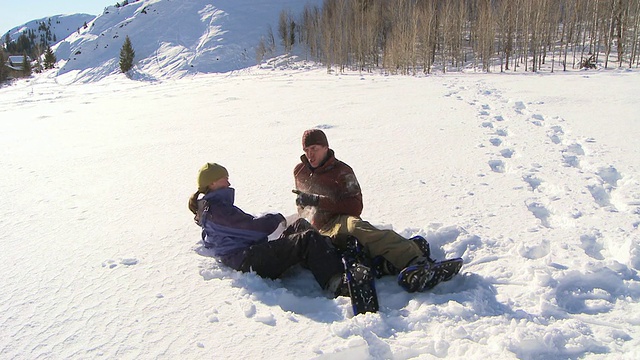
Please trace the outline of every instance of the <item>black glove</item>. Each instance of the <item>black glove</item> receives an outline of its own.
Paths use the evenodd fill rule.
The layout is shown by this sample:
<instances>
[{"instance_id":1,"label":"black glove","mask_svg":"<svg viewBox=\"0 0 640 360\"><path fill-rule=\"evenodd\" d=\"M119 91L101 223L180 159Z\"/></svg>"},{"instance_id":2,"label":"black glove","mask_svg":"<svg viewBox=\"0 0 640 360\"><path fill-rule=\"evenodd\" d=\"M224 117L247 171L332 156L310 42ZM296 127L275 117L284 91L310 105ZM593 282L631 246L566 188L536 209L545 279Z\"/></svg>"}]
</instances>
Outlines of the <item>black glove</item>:
<instances>
[{"instance_id":1,"label":"black glove","mask_svg":"<svg viewBox=\"0 0 640 360\"><path fill-rule=\"evenodd\" d=\"M297 195L296 201L296 205L303 207L310 206L316 206L318 205L320 200L320 196L315 194L310 194L302 192L297 191L293 191L298 194Z\"/></svg>"}]
</instances>

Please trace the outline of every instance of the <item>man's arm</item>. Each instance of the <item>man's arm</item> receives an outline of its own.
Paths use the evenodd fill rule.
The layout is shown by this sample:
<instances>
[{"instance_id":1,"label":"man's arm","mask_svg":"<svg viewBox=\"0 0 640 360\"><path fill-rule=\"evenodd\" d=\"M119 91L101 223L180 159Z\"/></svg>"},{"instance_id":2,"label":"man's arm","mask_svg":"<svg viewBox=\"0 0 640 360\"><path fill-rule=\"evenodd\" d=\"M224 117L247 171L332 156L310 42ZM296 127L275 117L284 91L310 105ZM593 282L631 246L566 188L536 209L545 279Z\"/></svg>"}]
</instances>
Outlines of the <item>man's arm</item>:
<instances>
[{"instance_id":1,"label":"man's arm","mask_svg":"<svg viewBox=\"0 0 640 360\"><path fill-rule=\"evenodd\" d=\"M361 190L358 182L353 171L343 173L339 176L336 185L339 189L335 193L336 197L324 196L320 196L318 208L329 212L354 216L360 216L363 209L363 204Z\"/></svg>"},{"instance_id":2,"label":"man's arm","mask_svg":"<svg viewBox=\"0 0 640 360\"><path fill-rule=\"evenodd\" d=\"M344 163L338 162L329 174L323 174L320 178L310 176L304 163L298 164L294 169L294 176L296 189L292 192L298 194L296 202L300 209L306 206L315 206L324 212L342 215L360 216L363 208L363 204L361 190L356 177L352 169ZM306 193L304 196L299 193Z\"/></svg>"}]
</instances>

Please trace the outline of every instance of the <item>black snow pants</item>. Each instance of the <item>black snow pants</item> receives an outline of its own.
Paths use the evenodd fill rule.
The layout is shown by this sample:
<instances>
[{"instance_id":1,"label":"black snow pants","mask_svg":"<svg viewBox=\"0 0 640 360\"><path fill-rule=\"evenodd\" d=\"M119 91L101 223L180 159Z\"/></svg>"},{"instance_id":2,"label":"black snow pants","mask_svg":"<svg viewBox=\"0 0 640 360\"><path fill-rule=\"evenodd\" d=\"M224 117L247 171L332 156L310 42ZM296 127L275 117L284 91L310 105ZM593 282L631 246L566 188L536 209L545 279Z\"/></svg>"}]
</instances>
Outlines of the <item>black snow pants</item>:
<instances>
[{"instance_id":1,"label":"black snow pants","mask_svg":"<svg viewBox=\"0 0 640 360\"><path fill-rule=\"evenodd\" d=\"M325 289L329 281L333 276L340 275L344 272L341 257L332 244L330 238L324 236L315 230L309 229L296 232L292 232L290 226L280 238L264 243L251 246L245 253L245 257L240 270L246 272L255 271L259 276L274 279L279 277L292 266L299 264L311 271L320 286Z\"/></svg>"}]
</instances>

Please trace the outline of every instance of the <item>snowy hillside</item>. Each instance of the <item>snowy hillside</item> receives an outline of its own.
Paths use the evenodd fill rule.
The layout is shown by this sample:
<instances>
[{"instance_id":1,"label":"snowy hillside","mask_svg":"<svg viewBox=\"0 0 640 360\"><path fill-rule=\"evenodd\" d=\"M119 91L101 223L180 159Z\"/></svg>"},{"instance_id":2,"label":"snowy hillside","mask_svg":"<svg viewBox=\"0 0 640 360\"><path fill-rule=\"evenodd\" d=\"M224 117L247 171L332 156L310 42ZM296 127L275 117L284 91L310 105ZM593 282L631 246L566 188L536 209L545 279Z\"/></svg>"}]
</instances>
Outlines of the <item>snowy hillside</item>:
<instances>
[{"instance_id":1,"label":"snowy hillside","mask_svg":"<svg viewBox=\"0 0 640 360\"><path fill-rule=\"evenodd\" d=\"M276 27L280 11L285 9L297 14L307 2L298 0L219 0L214 2L205 0L177 1L165 0L143 0L118 8L110 6L90 24L89 28L71 36L55 48L58 60L68 59L58 73L84 82L98 80L120 71L118 64L119 53L126 35L130 37L136 54L137 70L146 78L180 77L188 74L226 72L256 65L254 49L261 37L266 34L268 25Z\"/></svg>"},{"instance_id":2,"label":"snowy hillside","mask_svg":"<svg viewBox=\"0 0 640 360\"><path fill-rule=\"evenodd\" d=\"M40 19L30 21L25 24L16 27L2 34L9 33L11 41L15 41L22 34L32 29L36 36L36 42L39 43L41 36L50 36L52 39L47 39L49 44L53 45L58 42L66 38L71 34L76 32L83 27L85 23L91 22L95 17L94 15L84 14L72 14L68 15L56 15ZM3 36L2 41L6 40ZM47 34L47 28L49 32Z\"/></svg>"}]
</instances>

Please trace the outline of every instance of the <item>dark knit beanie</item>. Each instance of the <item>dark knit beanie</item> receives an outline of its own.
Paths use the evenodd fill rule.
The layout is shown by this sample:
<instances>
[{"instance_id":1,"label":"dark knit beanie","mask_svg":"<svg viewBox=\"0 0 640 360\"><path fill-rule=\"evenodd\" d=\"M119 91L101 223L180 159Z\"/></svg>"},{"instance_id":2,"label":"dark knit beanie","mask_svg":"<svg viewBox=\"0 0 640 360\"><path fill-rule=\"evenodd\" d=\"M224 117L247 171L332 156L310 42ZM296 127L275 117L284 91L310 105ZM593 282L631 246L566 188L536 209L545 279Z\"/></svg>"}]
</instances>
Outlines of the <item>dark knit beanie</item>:
<instances>
[{"instance_id":1,"label":"dark knit beanie","mask_svg":"<svg viewBox=\"0 0 640 360\"><path fill-rule=\"evenodd\" d=\"M327 147L329 146L327 138L325 134L322 130L318 129L309 129L304 132L302 138L302 143L303 149L310 146L315 145L321 145Z\"/></svg>"}]
</instances>

